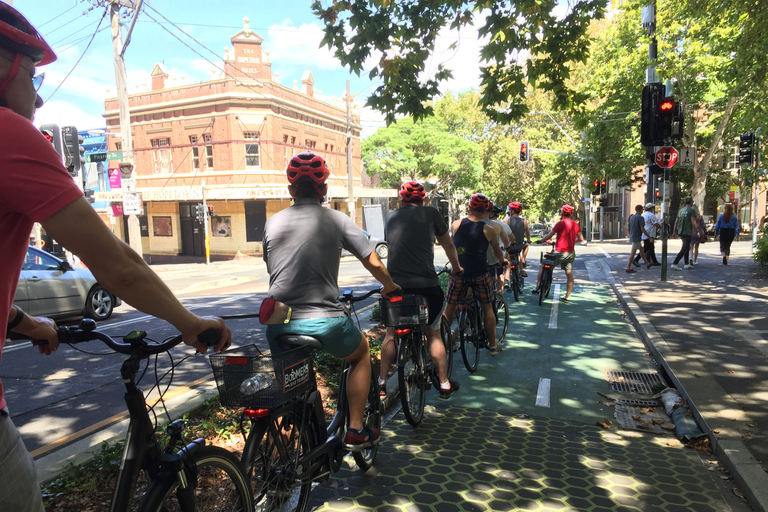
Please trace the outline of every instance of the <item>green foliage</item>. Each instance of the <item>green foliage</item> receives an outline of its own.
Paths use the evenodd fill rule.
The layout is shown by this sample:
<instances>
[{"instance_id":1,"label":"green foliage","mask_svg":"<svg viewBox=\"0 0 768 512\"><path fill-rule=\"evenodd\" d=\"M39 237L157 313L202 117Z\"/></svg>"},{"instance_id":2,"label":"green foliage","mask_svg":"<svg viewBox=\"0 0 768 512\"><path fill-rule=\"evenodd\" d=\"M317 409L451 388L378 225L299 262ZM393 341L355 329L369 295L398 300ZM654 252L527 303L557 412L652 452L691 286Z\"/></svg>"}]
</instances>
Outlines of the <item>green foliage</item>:
<instances>
[{"instance_id":1,"label":"green foliage","mask_svg":"<svg viewBox=\"0 0 768 512\"><path fill-rule=\"evenodd\" d=\"M109 487L116 476L121 462L124 443L120 441L112 444L106 442L102 443L99 450L93 454L93 459L82 465L77 465L70 463L65 466L60 476L42 488L43 497L45 501L51 501L69 489L77 489L81 493L93 493L98 490L102 490Z\"/></svg>"},{"instance_id":2,"label":"green foliage","mask_svg":"<svg viewBox=\"0 0 768 512\"><path fill-rule=\"evenodd\" d=\"M754 260L762 266L768 265L768 224L763 226L761 235L758 239L755 247L755 251L753 255Z\"/></svg>"},{"instance_id":3,"label":"green foliage","mask_svg":"<svg viewBox=\"0 0 768 512\"><path fill-rule=\"evenodd\" d=\"M325 34L321 44L332 49L343 65L359 75L372 56L380 59L369 73L371 79L379 77L383 82L369 98L367 105L385 114L388 125L398 116L413 116L417 121L431 116L435 109L428 101L439 95L439 86L453 75L440 63L433 75L425 76L438 37L443 29L460 29L453 34L461 34L461 29L475 23L479 26L479 38L489 40L481 51L481 73L483 92L480 99L481 109L492 119L505 123L522 117L528 110L526 103L526 85L551 92L555 107L567 108L580 102L581 96L569 83L570 73L569 62L585 60L587 53L586 34L590 21L603 16L607 0L577 0L569 2L567 14L561 18L557 0L518 0L514 2L481 0L440 0L425 2L412 2L389 0L360 0L353 2L336 1L325 7L323 2L314 1L312 9L325 26ZM461 38L452 44L458 47Z\"/></svg>"},{"instance_id":4,"label":"green foliage","mask_svg":"<svg viewBox=\"0 0 768 512\"><path fill-rule=\"evenodd\" d=\"M376 303L371 310L371 320L375 321L376 322L381 322L383 319L380 304Z\"/></svg>"}]
</instances>

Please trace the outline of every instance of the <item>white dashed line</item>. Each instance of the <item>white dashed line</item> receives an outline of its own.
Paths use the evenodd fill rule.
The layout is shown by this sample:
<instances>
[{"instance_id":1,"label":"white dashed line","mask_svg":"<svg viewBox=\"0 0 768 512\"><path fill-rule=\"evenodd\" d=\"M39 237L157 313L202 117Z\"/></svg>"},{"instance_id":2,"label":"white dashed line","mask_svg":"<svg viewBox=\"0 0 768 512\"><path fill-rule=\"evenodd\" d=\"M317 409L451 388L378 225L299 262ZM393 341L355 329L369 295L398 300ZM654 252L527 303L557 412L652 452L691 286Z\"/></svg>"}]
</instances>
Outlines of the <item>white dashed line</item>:
<instances>
[{"instance_id":1,"label":"white dashed line","mask_svg":"<svg viewBox=\"0 0 768 512\"><path fill-rule=\"evenodd\" d=\"M606 258L611 258L611 255L604 250L603 248L598 247L598 250L604 254Z\"/></svg>"},{"instance_id":2,"label":"white dashed line","mask_svg":"<svg viewBox=\"0 0 768 512\"><path fill-rule=\"evenodd\" d=\"M548 328L553 329L557 329L557 323L558 313L560 298L560 284L555 284L552 299L552 306Z\"/></svg>"},{"instance_id":3,"label":"white dashed line","mask_svg":"<svg viewBox=\"0 0 768 512\"><path fill-rule=\"evenodd\" d=\"M541 407L550 407L550 398L551 380L546 378L540 378L537 393L536 401L535 405Z\"/></svg>"}]
</instances>

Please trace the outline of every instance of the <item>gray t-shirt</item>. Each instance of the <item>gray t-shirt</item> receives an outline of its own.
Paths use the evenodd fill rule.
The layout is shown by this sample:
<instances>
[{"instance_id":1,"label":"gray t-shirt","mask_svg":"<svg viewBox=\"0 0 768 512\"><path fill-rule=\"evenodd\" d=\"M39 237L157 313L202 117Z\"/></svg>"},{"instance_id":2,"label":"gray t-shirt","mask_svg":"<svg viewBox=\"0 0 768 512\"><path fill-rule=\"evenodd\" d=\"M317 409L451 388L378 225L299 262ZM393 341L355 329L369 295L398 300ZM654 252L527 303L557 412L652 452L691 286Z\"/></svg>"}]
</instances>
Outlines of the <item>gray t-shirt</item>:
<instances>
[{"instance_id":1,"label":"gray t-shirt","mask_svg":"<svg viewBox=\"0 0 768 512\"><path fill-rule=\"evenodd\" d=\"M294 308L291 318L317 318L340 317L345 315L343 304L339 302L338 278L341 248L346 249L359 259L367 258L371 252L370 242L360 228L348 217L340 212L324 207L312 199L297 199L294 205L274 215L267 220L264 231L263 246L264 259L269 273L269 296Z\"/></svg>"},{"instance_id":2,"label":"gray t-shirt","mask_svg":"<svg viewBox=\"0 0 768 512\"><path fill-rule=\"evenodd\" d=\"M515 248L521 248L525 243L525 221L522 217L508 216L508 224L511 229L511 231L515 238Z\"/></svg>"},{"instance_id":3,"label":"gray t-shirt","mask_svg":"<svg viewBox=\"0 0 768 512\"><path fill-rule=\"evenodd\" d=\"M645 220L641 214L635 214L630 217L629 222L629 236L631 243L640 242L642 238L642 228L645 224Z\"/></svg>"},{"instance_id":4,"label":"gray t-shirt","mask_svg":"<svg viewBox=\"0 0 768 512\"><path fill-rule=\"evenodd\" d=\"M388 251L387 267L393 280L401 286L409 288L424 288L438 286L439 282L434 270L434 249L435 237L444 235L448 230L447 224L438 211L432 207L407 204L387 214L385 236L388 246Z\"/></svg>"}]
</instances>

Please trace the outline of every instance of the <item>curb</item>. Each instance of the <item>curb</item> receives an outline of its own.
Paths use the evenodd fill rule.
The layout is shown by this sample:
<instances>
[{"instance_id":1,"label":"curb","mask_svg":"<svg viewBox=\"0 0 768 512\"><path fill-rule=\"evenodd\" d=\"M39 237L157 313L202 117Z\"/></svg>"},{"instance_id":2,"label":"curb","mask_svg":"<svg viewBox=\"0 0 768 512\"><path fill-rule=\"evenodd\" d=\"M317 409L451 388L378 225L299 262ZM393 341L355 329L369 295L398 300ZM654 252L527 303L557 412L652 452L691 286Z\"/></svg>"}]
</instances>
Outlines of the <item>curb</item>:
<instances>
[{"instance_id":1,"label":"curb","mask_svg":"<svg viewBox=\"0 0 768 512\"><path fill-rule=\"evenodd\" d=\"M759 512L768 512L768 475L757 460L751 455L746 446L740 439L718 439L670 366L664 356L664 352L671 353L664 340L620 282L612 282L611 285L622 306L645 344L682 396L687 402L696 420L708 436L714 453L724 464L747 499L750 506ZM718 395L727 396L726 392L715 381L707 384L709 390L715 391ZM688 366L700 366L697 362L688 360ZM702 365L699 375L705 375L706 371ZM713 423L719 422L717 418L712 418Z\"/></svg>"},{"instance_id":2,"label":"curb","mask_svg":"<svg viewBox=\"0 0 768 512\"><path fill-rule=\"evenodd\" d=\"M229 278L192 284L173 293L175 294L183 294L227 286L233 286L239 284L258 280L258 277L236 277L232 278Z\"/></svg>"}]
</instances>

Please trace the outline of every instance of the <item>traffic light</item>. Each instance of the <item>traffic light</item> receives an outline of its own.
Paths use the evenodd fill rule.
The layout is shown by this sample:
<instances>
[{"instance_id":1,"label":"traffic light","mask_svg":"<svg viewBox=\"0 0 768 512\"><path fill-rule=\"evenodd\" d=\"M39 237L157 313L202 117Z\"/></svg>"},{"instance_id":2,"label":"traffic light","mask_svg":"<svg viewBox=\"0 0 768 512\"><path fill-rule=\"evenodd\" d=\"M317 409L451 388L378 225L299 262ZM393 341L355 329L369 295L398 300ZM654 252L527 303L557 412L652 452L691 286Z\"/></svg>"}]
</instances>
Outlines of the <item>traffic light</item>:
<instances>
[{"instance_id":1,"label":"traffic light","mask_svg":"<svg viewBox=\"0 0 768 512\"><path fill-rule=\"evenodd\" d=\"M645 86L642 93L641 130L641 144L648 147L665 145L672 141L682 139L684 128L685 104L681 101L676 101L674 97L668 97L664 95L665 87L657 82Z\"/></svg>"},{"instance_id":2,"label":"traffic light","mask_svg":"<svg viewBox=\"0 0 768 512\"><path fill-rule=\"evenodd\" d=\"M52 143L57 153L61 156L62 154L62 140L61 131L58 125L44 125L40 127L40 131L48 141Z\"/></svg>"},{"instance_id":3,"label":"traffic light","mask_svg":"<svg viewBox=\"0 0 768 512\"><path fill-rule=\"evenodd\" d=\"M664 98L659 104L657 115L657 139L660 139L664 141L671 140L673 133L673 123L675 116L675 103L673 98Z\"/></svg>"},{"instance_id":4,"label":"traffic light","mask_svg":"<svg viewBox=\"0 0 768 512\"><path fill-rule=\"evenodd\" d=\"M753 163L755 135L751 132L740 135L739 152L739 158L738 160L739 164L746 164L751 166Z\"/></svg>"},{"instance_id":5,"label":"traffic light","mask_svg":"<svg viewBox=\"0 0 768 512\"><path fill-rule=\"evenodd\" d=\"M594 190L593 191L593 195L600 196L604 193L605 193L605 187L606 183L605 180L603 180L595 179L593 183Z\"/></svg>"},{"instance_id":6,"label":"traffic light","mask_svg":"<svg viewBox=\"0 0 768 512\"><path fill-rule=\"evenodd\" d=\"M214 210L213 206L209 205L207 207L209 217L213 217L214 215Z\"/></svg>"},{"instance_id":7,"label":"traffic light","mask_svg":"<svg viewBox=\"0 0 768 512\"><path fill-rule=\"evenodd\" d=\"M643 88L642 95L641 128L641 144L645 146L656 146L659 138L656 133L657 113L657 106L663 97L664 91L664 86L659 83L652 83L647 85Z\"/></svg>"},{"instance_id":8,"label":"traffic light","mask_svg":"<svg viewBox=\"0 0 768 512\"><path fill-rule=\"evenodd\" d=\"M524 141L520 143L520 157L519 155L520 162L528 162L530 157L529 145L527 141Z\"/></svg>"},{"instance_id":9,"label":"traffic light","mask_svg":"<svg viewBox=\"0 0 768 512\"><path fill-rule=\"evenodd\" d=\"M206 223L205 222L205 217L206 213L203 204L197 204L196 207L196 217L198 222L202 224Z\"/></svg>"},{"instance_id":10,"label":"traffic light","mask_svg":"<svg viewBox=\"0 0 768 512\"><path fill-rule=\"evenodd\" d=\"M83 137L78 134L77 129L73 126L67 126L61 128L62 138L62 144L64 164L70 174L74 177L79 175L81 164L81 158L84 154Z\"/></svg>"}]
</instances>

